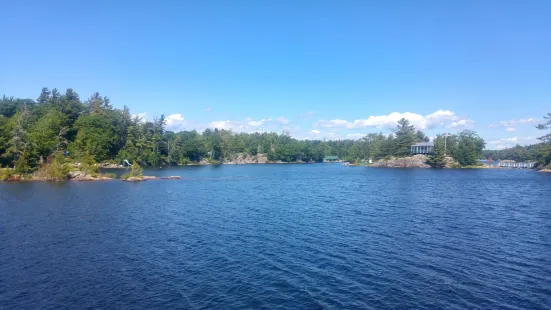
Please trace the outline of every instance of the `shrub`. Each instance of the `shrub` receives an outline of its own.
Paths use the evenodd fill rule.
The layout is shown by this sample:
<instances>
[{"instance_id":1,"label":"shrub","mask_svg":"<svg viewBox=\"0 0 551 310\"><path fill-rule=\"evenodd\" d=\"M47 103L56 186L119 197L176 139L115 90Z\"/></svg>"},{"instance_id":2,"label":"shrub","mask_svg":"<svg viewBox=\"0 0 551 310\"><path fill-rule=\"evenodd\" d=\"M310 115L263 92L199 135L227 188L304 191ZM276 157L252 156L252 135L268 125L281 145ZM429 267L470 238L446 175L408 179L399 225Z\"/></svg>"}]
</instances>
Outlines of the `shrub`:
<instances>
[{"instance_id":1,"label":"shrub","mask_svg":"<svg viewBox=\"0 0 551 310\"><path fill-rule=\"evenodd\" d=\"M135 160L131 167L131 171L130 173L132 177L136 177L139 178L143 176L143 170Z\"/></svg>"},{"instance_id":2,"label":"shrub","mask_svg":"<svg viewBox=\"0 0 551 310\"><path fill-rule=\"evenodd\" d=\"M78 170L85 172L87 174L95 177L96 176L100 173L100 170L97 164L97 163L92 156L88 155L83 157L81 161L81 165Z\"/></svg>"},{"instance_id":3,"label":"shrub","mask_svg":"<svg viewBox=\"0 0 551 310\"><path fill-rule=\"evenodd\" d=\"M14 166L15 174L24 175L22 174L27 174L30 170L29 164L24 156L20 156L14 163Z\"/></svg>"},{"instance_id":4,"label":"shrub","mask_svg":"<svg viewBox=\"0 0 551 310\"><path fill-rule=\"evenodd\" d=\"M69 173L71 169L70 166L65 163L65 159L63 155L57 154L50 163L43 165L38 172L38 176L46 180L51 181L60 181L67 180Z\"/></svg>"},{"instance_id":5,"label":"shrub","mask_svg":"<svg viewBox=\"0 0 551 310\"><path fill-rule=\"evenodd\" d=\"M9 168L0 168L0 180L2 181L6 181L10 180L13 176L13 170Z\"/></svg>"},{"instance_id":6,"label":"shrub","mask_svg":"<svg viewBox=\"0 0 551 310\"><path fill-rule=\"evenodd\" d=\"M220 164L220 161L210 158L207 160L210 164L216 165Z\"/></svg>"}]
</instances>

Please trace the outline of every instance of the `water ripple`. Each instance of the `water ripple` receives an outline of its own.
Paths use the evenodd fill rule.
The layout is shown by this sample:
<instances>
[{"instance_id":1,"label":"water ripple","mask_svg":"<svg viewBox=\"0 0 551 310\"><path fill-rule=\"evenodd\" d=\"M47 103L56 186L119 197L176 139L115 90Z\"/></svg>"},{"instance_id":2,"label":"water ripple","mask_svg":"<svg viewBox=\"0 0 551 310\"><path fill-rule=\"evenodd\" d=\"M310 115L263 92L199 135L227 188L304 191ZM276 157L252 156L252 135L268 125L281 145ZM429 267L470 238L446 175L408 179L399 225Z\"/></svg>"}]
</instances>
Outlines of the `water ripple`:
<instances>
[{"instance_id":1,"label":"water ripple","mask_svg":"<svg viewBox=\"0 0 551 310\"><path fill-rule=\"evenodd\" d=\"M182 175L182 181L132 184L120 182L51 184L0 184L0 309L72 309L76 308L119 309L165 309L169 308L208 309L549 309L551 299L551 176L524 171L403 170L354 168L335 165L258 165L250 166L196 167L151 171L161 176Z\"/></svg>"}]
</instances>

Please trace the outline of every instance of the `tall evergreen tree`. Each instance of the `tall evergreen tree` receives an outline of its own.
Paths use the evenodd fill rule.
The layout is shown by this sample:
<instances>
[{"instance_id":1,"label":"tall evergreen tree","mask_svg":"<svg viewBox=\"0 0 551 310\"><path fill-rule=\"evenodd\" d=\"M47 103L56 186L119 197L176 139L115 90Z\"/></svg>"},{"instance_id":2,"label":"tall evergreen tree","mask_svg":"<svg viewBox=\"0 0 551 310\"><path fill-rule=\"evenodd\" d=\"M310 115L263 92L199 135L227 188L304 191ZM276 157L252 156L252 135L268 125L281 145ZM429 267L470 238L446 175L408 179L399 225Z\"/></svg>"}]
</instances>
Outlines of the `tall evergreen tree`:
<instances>
[{"instance_id":1,"label":"tall evergreen tree","mask_svg":"<svg viewBox=\"0 0 551 310\"><path fill-rule=\"evenodd\" d=\"M394 132L396 138L394 150L394 155L399 157L408 156L410 153L410 149L411 145L415 143L418 137L417 137L415 128L407 119L403 118L398 121L398 124Z\"/></svg>"},{"instance_id":2,"label":"tall evergreen tree","mask_svg":"<svg viewBox=\"0 0 551 310\"><path fill-rule=\"evenodd\" d=\"M551 166L551 133L547 133L547 134L539 138L543 142L543 146L538 153L537 157L540 166L547 167ZM536 127L540 130L551 130L551 113L547 113L549 114L543 118L546 120L543 124L540 124Z\"/></svg>"},{"instance_id":3,"label":"tall evergreen tree","mask_svg":"<svg viewBox=\"0 0 551 310\"><path fill-rule=\"evenodd\" d=\"M434 141L434 148L433 153L428 156L428 162L427 162L431 167L436 168L444 168L446 165L446 156L445 151L444 138L442 135L438 135Z\"/></svg>"}]
</instances>

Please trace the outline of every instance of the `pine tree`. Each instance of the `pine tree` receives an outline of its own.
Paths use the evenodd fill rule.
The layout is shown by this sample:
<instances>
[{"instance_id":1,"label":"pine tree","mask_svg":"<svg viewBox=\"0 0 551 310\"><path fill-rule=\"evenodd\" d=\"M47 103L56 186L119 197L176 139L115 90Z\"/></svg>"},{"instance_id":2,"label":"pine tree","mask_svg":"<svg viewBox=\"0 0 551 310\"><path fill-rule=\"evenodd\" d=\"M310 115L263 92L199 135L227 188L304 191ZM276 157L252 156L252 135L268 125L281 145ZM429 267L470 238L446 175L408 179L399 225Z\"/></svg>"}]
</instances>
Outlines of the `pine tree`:
<instances>
[{"instance_id":1,"label":"pine tree","mask_svg":"<svg viewBox=\"0 0 551 310\"><path fill-rule=\"evenodd\" d=\"M549 133L539 138L544 144L544 145L538 155L539 166L546 167L551 166L551 133ZM543 124L539 124L536 128L540 130L547 130L551 129L551 113L547 113L549 114L543 118L547 121Z\"/></svg>"},{"instance_id":2,"label":"pine tree","mask_svg":"<svg viewBox=\"0 0 551 310\"><path fill-rule=\"evenodd\" d=\"M440 135L438 135L434 142L434 149L433 153L429 155L427 162L427 164L434 168L444 168L446 165L446 158L444 142L444 138Z\"/></svg>"},{"instance_id":3,"label":"pine tree","mask_svg":"<svg viewBox=\"0 0 551 310\"><path fill-rule=\"evenodd\" d=\"M134 161L131 167L131 177L141 178L143 175L143 170L137 162L138 161Z\"/></svg>"},{"instance_id":4,"label":"pine tree","mask_svg":"<svg viewBox=\"0 0 551 310\"><path fill-rule=\"evenodd\" d=\"M398 125L394 131L396 137L394 147L394 155L401 157L408 156L410 153L410 149L411 145L415 143L417 139L416 131L414 126L409 124L411 123L405 118L403 118L398 121Z\"/></svg>"}]
</instances>

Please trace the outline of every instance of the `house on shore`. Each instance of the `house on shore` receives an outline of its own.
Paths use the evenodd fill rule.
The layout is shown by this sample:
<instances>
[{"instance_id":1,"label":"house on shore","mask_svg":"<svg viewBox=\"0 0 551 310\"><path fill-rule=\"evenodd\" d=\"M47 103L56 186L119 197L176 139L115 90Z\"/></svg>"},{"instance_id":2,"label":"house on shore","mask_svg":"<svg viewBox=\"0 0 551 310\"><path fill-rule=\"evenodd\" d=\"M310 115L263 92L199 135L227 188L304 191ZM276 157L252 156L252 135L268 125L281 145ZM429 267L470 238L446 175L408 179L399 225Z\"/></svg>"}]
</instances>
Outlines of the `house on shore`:
<instances>
[{"instance_id":1,"label":"house on shore","mask_svg":"<svg viewBox=\"0 0 551 310\"><path fill-rule=\"evenodd\" d=\"M338 156L325 156L323 162L340 162L340 160Z\"/></svg>"},{"instance_id":2,"label":"house on shore","mask_svg":"<svg viewBox=\"0 0 551 310\"><path fill-rule=\"evenodd\" d=\"M416 154L429 154L433 153L434 149L434 143L432 142L420 142L411 146L410 149L411 154L415 155Z\"/></svg>"}]
</instances>

